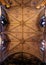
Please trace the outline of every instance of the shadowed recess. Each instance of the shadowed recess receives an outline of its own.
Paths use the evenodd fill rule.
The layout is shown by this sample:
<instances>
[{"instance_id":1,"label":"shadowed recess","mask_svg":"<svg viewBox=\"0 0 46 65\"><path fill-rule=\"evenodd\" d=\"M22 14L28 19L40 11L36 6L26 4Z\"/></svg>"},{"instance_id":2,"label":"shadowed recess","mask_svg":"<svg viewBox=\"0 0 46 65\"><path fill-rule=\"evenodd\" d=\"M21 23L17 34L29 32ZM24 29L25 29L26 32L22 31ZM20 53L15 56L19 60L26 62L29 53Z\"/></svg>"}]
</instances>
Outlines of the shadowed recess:
<instances>
[{"instance_id":1,"label":"shadowed recess","mask_svg":"<svg viewBox=\"0 0 46 65\"><path fill-rule=\"evenodd\" d=\"M28 53L24 52L19 52L14 54L13 54L6 58L5 61L0 65L44 65L41 60L40 60L36 57Z\"/></svg>"}]
</instances>

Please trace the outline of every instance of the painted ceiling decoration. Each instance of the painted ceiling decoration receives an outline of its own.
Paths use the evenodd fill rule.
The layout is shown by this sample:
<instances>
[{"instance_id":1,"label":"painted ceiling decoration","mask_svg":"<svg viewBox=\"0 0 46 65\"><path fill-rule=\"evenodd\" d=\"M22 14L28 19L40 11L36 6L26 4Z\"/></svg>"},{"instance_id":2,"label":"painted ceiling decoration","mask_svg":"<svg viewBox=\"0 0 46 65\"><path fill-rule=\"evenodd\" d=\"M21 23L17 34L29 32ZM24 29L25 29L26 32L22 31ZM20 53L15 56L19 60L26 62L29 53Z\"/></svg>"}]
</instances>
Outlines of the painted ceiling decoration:
<instances>
[{"instance_id":1,"label":"painted ceiling decoration","mask_svg":"<svg viewBox=\"0 0 46 65\"><path fill-rule=\"evenodd\" d=\"M45 65L46 61L46 0L0 0L0 64L3 65Z\"/></svg>"}]
</instances>

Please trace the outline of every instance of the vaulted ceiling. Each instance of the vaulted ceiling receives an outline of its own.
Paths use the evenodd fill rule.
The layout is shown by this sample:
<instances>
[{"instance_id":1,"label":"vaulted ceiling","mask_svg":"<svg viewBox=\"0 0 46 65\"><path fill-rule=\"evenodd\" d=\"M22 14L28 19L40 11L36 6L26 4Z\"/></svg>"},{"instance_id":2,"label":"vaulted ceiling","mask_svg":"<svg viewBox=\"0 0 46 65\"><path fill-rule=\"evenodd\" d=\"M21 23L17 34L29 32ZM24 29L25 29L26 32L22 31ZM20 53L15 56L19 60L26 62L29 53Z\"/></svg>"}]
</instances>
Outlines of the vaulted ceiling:
<instances>
[{"instance_id":1,"label":"vaulted ceiling","mask_svg":"<svg viewBox=\"0 0 46 65\"><path fill-rule=\"evenodd\" d=\"M7 47L3 52L1 50L0 55L0 60L4 60L5 59L11 55L16 54L19 52L20 52L20 56L22 52L23 55L21 56L23 56L27 55L28 58L30 56L28 55L29 54L36 58L38 58L39 61L39 58L42 62L43 60L46 61L46 43L45 46L45 52L41 51L40 48L42 46L41 43L40 43L43 38L44 35L43 32L44 29L39 26L39 21L42 16L45 15L45 7L44 6L46 5L46 1L44 0L0 0L0 1L3 5L6 12L8 16L8 19L10 23L8 29L7 27L7 31L6 29L4 33L7 34L10 40L10 41ZM46 39L46 33L45 35L45 41ZM20 59L25 58L23 57L19 56L22 57ZM28 54L25 54L25 53L29 53ZM16 58L19 59L18 57ZM45 57L44 55L45 53Z\"/></svg>"}]
</instances>

